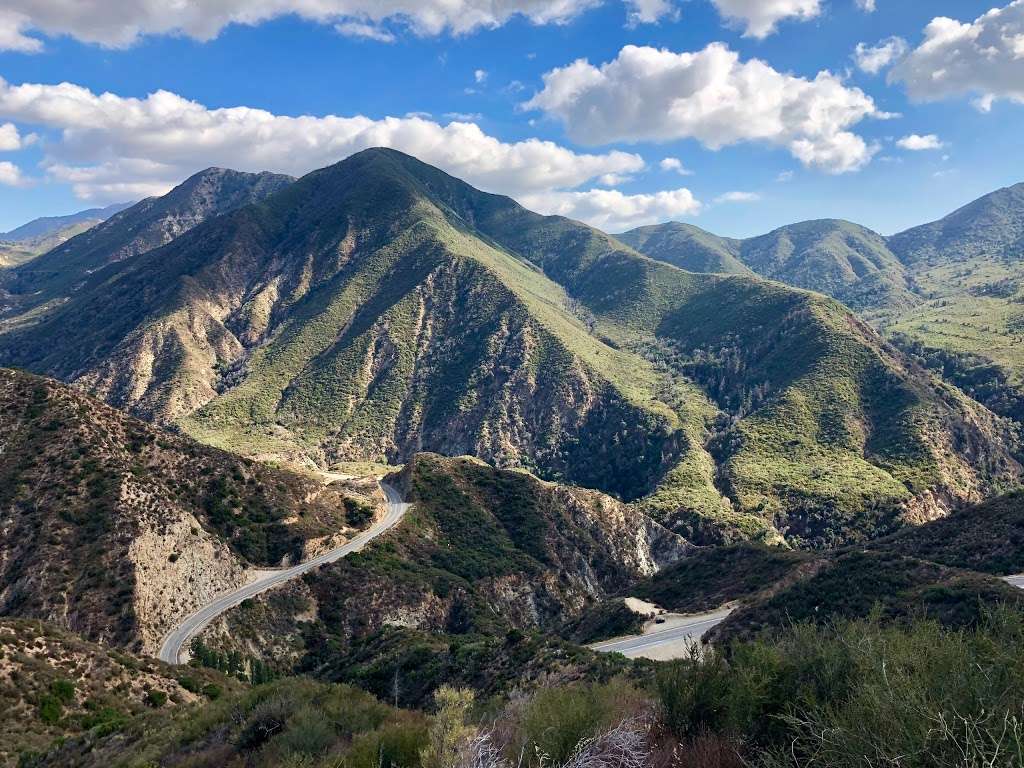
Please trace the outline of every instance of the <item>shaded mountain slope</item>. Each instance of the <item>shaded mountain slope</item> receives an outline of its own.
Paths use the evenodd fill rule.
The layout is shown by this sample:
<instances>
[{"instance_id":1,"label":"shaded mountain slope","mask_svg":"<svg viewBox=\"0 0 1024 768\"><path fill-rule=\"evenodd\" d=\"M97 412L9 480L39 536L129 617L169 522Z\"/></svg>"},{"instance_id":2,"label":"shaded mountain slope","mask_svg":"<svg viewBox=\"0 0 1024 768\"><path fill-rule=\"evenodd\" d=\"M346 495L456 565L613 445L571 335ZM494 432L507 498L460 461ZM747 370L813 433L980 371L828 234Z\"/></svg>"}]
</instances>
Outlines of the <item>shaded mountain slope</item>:
<instances>
[{"instance_id":1,"label":"shaded mountain slope","mask_svg":"<svg viewBox=\"0 0 1024 768\"><path fill-rule=\"evenodd\" d=\"M945 518L915 529L909 529L874 543L872 549L905 554L953 567L1001 575L1024 574L1024 493L1017 491L956 512Z\"/></svg>"},{"instance_id":2,"label":"shaded mountain slope","mask_svg":"<svg viewBox=\"0 0 1024 768\"><path fill-rule=\"evenodd\" d=\"M90 638L151 651L172 620L185 615L221 590L244 583L247 564L275 565L285 558L297 558L320 538L346 530L350 513L358 526L365 525L367 501L308 476L277 470L202 446L180 436L160 431L57 382L0 368L0 615L43 618Z\"/></svg>"},{"instance_id":3,"label":"shaded mountain slope","mask_svg":"<svg viewBox=\"0 0 1024 768\"><path fill-rule=\"evenodd\" d=\"M569 219L536 215L504 197L485 194L404 154L371 149L310 175L265 200L208 221L155 250L96 272L51 317L0 337L0 359L57 375L158 422L176 421L203 441L246 452L302 455L324 463L365 458L401 461L420 450L472 455L633 499L652 493L648 508L695 542L753 538L830 543L886 531L904 521L926 519L1020 476L1001 429L989 412L913 369L835 301L742 276L697 275L641 256L611 237Z\"/></svg>"},{"instance_id":4,"label":"shaded mountain slope","mask_svg":"<svg viewBox=\"0 0 1024 768\"><path fill-rule=\"evenodd\" d=\"M168 242L206 219L261 199L291 183L292 177L269 173L252 174L223 169L211 168L196 174L163 197L149 198L122 210L98 225L26 264L0 277L0 290L6 290L4 314L12 315L67 296L89 275L109 264L131 258Z\"/></svg>"}]
</instances>

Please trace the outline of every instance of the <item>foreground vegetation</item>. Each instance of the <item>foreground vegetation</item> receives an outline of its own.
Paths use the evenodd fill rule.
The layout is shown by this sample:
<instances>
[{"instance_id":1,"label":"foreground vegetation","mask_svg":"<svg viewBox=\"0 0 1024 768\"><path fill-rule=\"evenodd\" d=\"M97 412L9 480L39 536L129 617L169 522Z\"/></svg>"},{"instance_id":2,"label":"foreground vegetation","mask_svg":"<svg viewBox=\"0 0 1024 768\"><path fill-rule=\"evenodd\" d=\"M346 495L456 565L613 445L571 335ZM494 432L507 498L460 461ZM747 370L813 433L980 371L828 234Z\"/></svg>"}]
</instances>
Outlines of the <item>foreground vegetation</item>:
<instances>
[{"instance_id":1,"label":"foreground vegetation","mask_svg":"<svg viewBox=\"0 0 1024 768\"><path fill-rule=\"evenodd\" d=\"M70 738L47 753L24 755L20 766L149 766L158 765L335 768L475 768L619 766L701 766L705 768L809 766L1019 766L1024 758L1024 713L1018 692L1024 689L1024 613L996 607L973 629L951 630L922 619L903 626L886 626L873 619L819 626L795 625L769 639L742 642L676 662L653 666L640 678L544 686L503 699L480 699L468 690L442 686L424 711L399 710L349 686L289 678L186 707L154 710Z\"/></svg>"}]
</instances>

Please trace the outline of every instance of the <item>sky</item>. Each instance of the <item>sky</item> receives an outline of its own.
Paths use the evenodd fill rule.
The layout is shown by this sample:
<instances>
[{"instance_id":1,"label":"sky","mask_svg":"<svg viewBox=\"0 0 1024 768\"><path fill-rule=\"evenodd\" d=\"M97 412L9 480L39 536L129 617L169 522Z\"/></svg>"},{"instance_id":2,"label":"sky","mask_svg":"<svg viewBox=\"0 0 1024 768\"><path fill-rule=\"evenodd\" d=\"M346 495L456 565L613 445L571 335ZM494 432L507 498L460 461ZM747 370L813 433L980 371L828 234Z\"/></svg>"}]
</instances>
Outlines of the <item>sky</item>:
<instances>
[{"instance_id":1,"label":"sky","mask_svg":"<svg viewBox=\"0 0 1024 768\"><path fill-rule=\"evenodd\" d=\"M210 166L304 174L374 145L406 151L486 190L510 195L536 211L572 216L612 232L668 220L687 221L724 236L752 236L795 221L844 217L887 235L939 217L981 195L1024 179L1024 0L409 0L221 0L199 3L133 0L6 0L0 7L0 232L32 219L166 192L193 173Z\"/></svg>"}]
</instances>

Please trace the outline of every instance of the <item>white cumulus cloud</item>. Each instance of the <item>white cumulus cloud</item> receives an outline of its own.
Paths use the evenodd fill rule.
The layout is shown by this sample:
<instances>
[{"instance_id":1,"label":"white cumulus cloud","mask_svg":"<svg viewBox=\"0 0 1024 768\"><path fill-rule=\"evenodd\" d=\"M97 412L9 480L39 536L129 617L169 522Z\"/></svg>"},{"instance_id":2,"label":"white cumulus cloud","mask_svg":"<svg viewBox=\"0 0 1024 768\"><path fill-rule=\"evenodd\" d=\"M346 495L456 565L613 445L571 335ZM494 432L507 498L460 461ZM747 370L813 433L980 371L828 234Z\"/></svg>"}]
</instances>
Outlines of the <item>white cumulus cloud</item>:
<instances>
[{"instance_id":1,"label":"white cumulus cloud","mask_svg":"<svg viewBox=\"0 0 1024 768\"><path fill-rule=\"evenodd\" d=\"M384 40L392 34L381 27L384 22L406 27L418 35L463 34L482 28L495 28L518 16L537 24L566 23L603 0L190 0L5 0L0 15L0 50L41 51L43 42L28 33L36 32L51 36L69 35L81 41L111 47L127 47L146 35L183 35L200 40L214 39L229 24L255 25L290 14L317 23L334 25L344 34ZM653 21L673 11L670 0L624 0L630 21Z\"/></svg>"},{"instance_id":2,"label":"white cumulus cloud","mask_svg":"<svg viewBox=\"0 0 1024 768\"><path fill-rule=\"evenodd\" d=\"M811 80L779 72L757 58L744 62L723 43L713 43L701 51L680 53L649 47L625 46L614 60L597 67L582 59L544 74L544 88L522 106L539 110L562 121L573 138L590 146L615 142L668 141L693 137L712 150L743 142L757 142L785 147L804 164L835 173L857 170L870 161L877 148L850 130L863 119L887 117L861 89L846 86L840 77L824 70Z\"/></svg>"},{"instance_id":3,"label":"white cumulus cloud","mask_svg":"<svg viewBox=\"0 0 1024 768\"><path fill-rule=\"evenodd\" d=\"M865 12L870 13L875 12L876 8L876 0L856 0L856 4L858 8Z\"/></svg>"},{"instance_id":4,"label":"white cumulus cloud","mask_svg":"<svg viewBox=\"0 0 1024 768\"><path fill-rule=\"evenodd\" d=\"M639 226L695 215L701 210L701 204L687 188L645 194L626 194L618 190L594 189L583 191L554 191L524 195L520 201L529 208L542 213L560 215L585 221L598 228L608 232L619 232Z\"/></svg>"},{"instance_id":5,"label":"white cumulus cloud","mask_svg":"<svg viewBox=\"0 0 1024 768\"><path fill-rule=\"evenodd\" d=\"M0 151L14 151L22 148L26 142L24 142L16 126L12 123L0 124Z\"/></svg>"},{"instance_id":6,"label":"white cumulus cloud","mask_svg":"<svg viewBox=\"0 0 1024 768\"><path fill-rule=\"evenodd\" d=\"M43 167L52 180L70 184L82 199L117 200L163 193L192 173L209 166L225 166L247 171L269 170L299 175L335 162L367 147L386 146L410 153L484 189L516 196L572 189L602 177L619 179L642 170L646 165L640 155L619 151L594 154L576 152L547 140L529 139L509 144L485 133L475 123L454 121L445 125L420 117L311 116L289 117L246 107L212 109L168 91L158 91L142 99L95 93L75 84L11 84L0 78L0 118L39 128L45 134ZM7 177L16 181L15 170L7 169ZM6 123L1 134L10 137Z\"/></svg>"},{"instance_id":7,"label":"white cumulus cloud","mask_svg":"<svg viewBox=\"0 0 1024 768\"><path fill-rule=\"evenodd\" d=\"M900 59L907 53L908 47L906 41L899 37L894 36L883 40L874 46L870 46L864 43L859 43L855 48L854 59L859 69L870 74L876 74Z\"/></svg>"},{"instance_id":8,"label":"white cumulus cloud","mask_svg":"<svg viewBox=\"0 0 1024 768\"><path fill-rule=\"evenodd\" d=\"M965 96L976 96L975 105L987 112L995 100L1003 99L1024 104L1024 0L1016 0L1005 7L992 9L971 22L962 22L946 17L935 17L924 29L924 41L889 73L889 81L904 83L912 100L922 102Z\"/></svg>"},{"instance_id":9,"label":"white cumulus cloud","mask_svg":"<svg viewBox=\"0 0 1024 768\"><path fill-rule=\"evenodd\" d=\"M9 161L2 161L0 164L0 185L19 187L27 185L27 179L22 175L21 171L16 165Z\"/></svg>"},{"instance_id":10,"label":"white cumulus cloud","mask_svg":"<svg viewBox=\"0 0 1024 768\"><path fill-rule=\"evenodd\" d=\"M787 19L806 20L819 16L821 9L820 0L712 0L722 16L742 24L745 28L744 35L749 37L764 38L775 32L779 22Z\"/></svg>"},{"instance_id":11,"label":"white cumulus cloud","mask_svg":"<svg viewBox=\"0 0 1024 768\"><path fill-rule=\"evenodd\" d=\"M937 150L943 148L945 145L936 134L931 134L925 135L911 134L896 141L897 146L909 151L920 151Z\"/></svg>"}]
</instances>

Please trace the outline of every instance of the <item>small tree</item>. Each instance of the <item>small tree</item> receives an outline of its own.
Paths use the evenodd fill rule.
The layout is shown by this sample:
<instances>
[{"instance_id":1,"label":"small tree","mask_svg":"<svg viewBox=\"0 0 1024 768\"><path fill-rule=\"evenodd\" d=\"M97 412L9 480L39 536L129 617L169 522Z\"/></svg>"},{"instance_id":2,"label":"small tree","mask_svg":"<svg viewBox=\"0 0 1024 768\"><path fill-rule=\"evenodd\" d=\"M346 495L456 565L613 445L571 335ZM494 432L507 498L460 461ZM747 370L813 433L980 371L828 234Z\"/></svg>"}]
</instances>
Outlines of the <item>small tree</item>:
<instances>
[{"instance_id":1,"label":"small tree","mask_svg":"<svg viewBox=\"0 0 1024 768\"><path fill-rule=\"evenodd\" d=\"M466 724L467 714L474 701L473 691L466 689L457 689L446 685L438 689L435 694L435 700L437 711L429 730L429 744L421 753L422 768L455 768L459 763L463 750L475 734L475 727Z\"/></svg>"}]
</instances>

